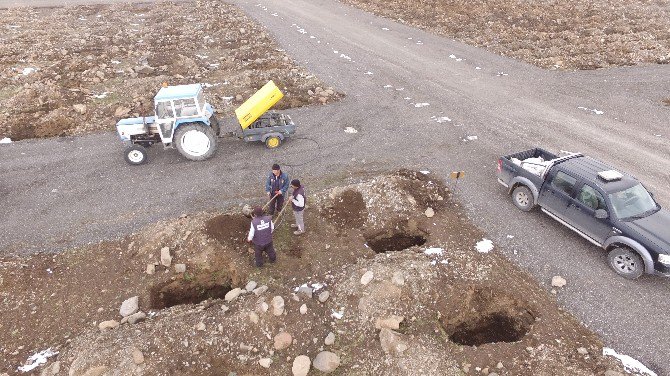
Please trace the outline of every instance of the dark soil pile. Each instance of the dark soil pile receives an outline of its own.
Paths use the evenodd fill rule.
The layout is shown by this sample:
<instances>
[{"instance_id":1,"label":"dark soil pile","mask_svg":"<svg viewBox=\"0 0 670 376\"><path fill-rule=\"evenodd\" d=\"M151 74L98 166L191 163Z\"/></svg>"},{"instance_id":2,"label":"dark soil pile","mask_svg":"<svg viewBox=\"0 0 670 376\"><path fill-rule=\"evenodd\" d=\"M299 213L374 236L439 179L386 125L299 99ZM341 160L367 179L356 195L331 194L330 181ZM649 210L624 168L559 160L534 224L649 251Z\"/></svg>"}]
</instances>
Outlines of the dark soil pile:
<instances>
[{"instance_id":1,"label":"dark soil pile","mask_svg":"<svg viewBox=\"0 0 670 376\"><path fill-rule=\"evenodd\" d=\"M360 192L352 190L346 190L332 200L332 203L328 206L323 208L324 216L339 228L344 229L352 229L361 228L367 220L367 209L366 204Z\"/></svg>"}]
</instances>

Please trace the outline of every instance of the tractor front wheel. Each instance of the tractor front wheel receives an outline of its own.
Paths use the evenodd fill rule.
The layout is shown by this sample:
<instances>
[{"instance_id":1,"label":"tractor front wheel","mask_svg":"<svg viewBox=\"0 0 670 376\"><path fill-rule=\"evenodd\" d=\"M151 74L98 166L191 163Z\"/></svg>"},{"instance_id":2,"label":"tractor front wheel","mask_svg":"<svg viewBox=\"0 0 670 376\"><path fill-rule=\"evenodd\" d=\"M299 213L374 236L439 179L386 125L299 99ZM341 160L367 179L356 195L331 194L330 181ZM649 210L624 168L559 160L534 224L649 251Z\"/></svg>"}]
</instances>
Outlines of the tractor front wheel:
<instances>
[{"instance_id":1,"label":"tractor front wheel","mask_svg":"<svg viewBox=\"0 0 670 376\"><path fill-rule=\"evenodd\" d=\"M211 127L201 123L190 123L179 126L175 133L174 142L177 149L182 155L188 159L197 161L207 159L213 156L216 150L216 137L215 132Z\"/></svg>"},{"instance_id":2,"label":"tractor front wheel","mask_svg":"<svg viewBox=\"0 0 670 376\"><path fill-rule=\"evenodd\" d=\"M134 145L129 146L125 149L124 154L124 160L131 165L139 165L143 164L147 162L147 152L146 148L141 145L134 144Z\"/></svg>"}]
</instances>

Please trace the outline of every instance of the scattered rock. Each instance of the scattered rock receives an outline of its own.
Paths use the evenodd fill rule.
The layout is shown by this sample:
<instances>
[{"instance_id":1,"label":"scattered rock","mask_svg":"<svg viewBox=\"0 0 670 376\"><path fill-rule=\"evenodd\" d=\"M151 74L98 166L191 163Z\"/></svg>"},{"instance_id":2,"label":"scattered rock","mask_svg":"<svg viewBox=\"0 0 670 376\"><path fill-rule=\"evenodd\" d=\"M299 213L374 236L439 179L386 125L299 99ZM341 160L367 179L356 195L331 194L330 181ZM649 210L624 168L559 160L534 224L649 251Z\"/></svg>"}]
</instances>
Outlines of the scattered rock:
<instances>
[{"instance_id":1,"label":"scattered rock","mask_svg":"<svg viewBox=\"0 0 670 376\"><path fill-rule=\"evenodd\" d=\"M184 264L175 264L174 269L175 267L175 273L185 273L186 269L186 265Z\"/></svg>"},{"instance_id":2,"label":"scattered rock","mask_svg":"<svg viewBox=\"0 0 670 376\"><path fill-rule=\"evenodd\" d=\"M121 306L119 312L122 317L126 317L131 315L135 313L139 310L139 300L138 296L134 296L134 297L129 298L124 301Z\"/></svg>"},{"instance_id":3,"label":"scattered rock","mask_svg":"<svg viewBox=\"0 0 670 376\"><path fill-rule=\"evenodd\" d=\"M240 288L236 288L226 293L226 294L224 298L227 302L231 302L237 298L242 292L242 289Z\"/></svg>"},{"instance_id":4,"label":"scattered rock","mask_svg":"<svg viewBox=\"0 0 670 376\"><path fill-rule=\"evenodd\" d=\"M169 247L163 247L161 250L161 264L166 267L170 267L172 259L171 254L170 256L170 251Z\"/></svg>"},{"instance_id":5,"label":"scattered rock","mask_svg":"<svg viewBox=\"0 0 670 376\"><path fill-rule=\"evenodd\" d=\"M265 285L264 285L257 288L253 289L253 293L257 296L258 296L264 293L268 290L268 287Z\"/></svg>"},{"instance_id":6,"label":"scattered rock","mask_svg":"<svg viewBox=\"0 0 670 376\"><path fill-rule=\"evenodd\" d=\"M259 316L254 312L250 312L249 314L249 318L250 322L255 323L253 324L258 324L259 320Z\"/></svg>"},{"instance_id":7,"label":"scattered rock","mask_svg":"<svg viewBox=\"0 0 670 376\"><path fill-rule=\"evenodd\" d=\"M292 366L292 372L293 376L307 376L311 366L311 362L309 357L305 355L298 355L294 360Z\"/></svg>"},{"instance_id":8,"label":"scattered rock","mask_svg":"<svg viewBox=\"0 0 670 376\"><path fill-rule=\"evenodd\" d=\"M282 350L288 348L292 343L293 338L292 337L288 332L281 332L275 336L274 339L274 348L277 350Z\"/></svg>"},{"instance_id":9,"label":"scattered rock","mask_svg":"<svg viewBox=\"0 0 670 376\"><path fill-rule=\"evenodd\" d=\"M156 69L148 65L142 65L144 66L139 66L134 68L134 70L136 73L143 74L147 75L153 73L155 70Z\"/></svg>"},{"instance_id":10,"label":"scattered rock","mask_svg":"<svg viewBox=\"0 0 670 376\"><path fill-rule=\"evenodd\" d=\"M86 113L87 112L87 108L86 105L82 104L75 104L74 106L73 104L73 109L78 113L82 115Z\"/></svg>"},{"instance_id":11,"label":"scattered rock","mask_svg":"<svg viewBox=\"0 0 670 376\"><path fill-rule=\"evenodd\" d=\"M144 363L144 357L142 351L141 351L135 347L132 352L132 357L135 364L138 365Z\"/></svg>"},{"instance_id":12,"label":"scattered rock","mask_svg":"<svg viewBox=\"0 0 670 376\"><path fill-rule=\"evenodd\" d=\"M200 322L195 326L196 330L200 331L204 331L206 329L206 325L202 322Z\"/></svg>"},{"instance_id":13,"label":"scattered rock","mask_svg":"<svg viewBox=\"0 0 670 376\"><path fill-rule=\"evenodd\" d=\"M409 348L404 342L402 338L401 334L394 331L386 328L382 328L379 335L381 346L384 352L390 355L400 355Z\"/></svg>"},{"instance_id":14,"label":"scattered rock","mask_svg":"<svg viewBox=\"0 0 670 376\"><path fill-rule=\"evenodd\" d=\"M144 312L140 311L124 318L125 319L127 319L128 324L133 324L138 323L145 320L147 316Z\"/></svg>"},{"instance_id":15,"label":"scattered rock","mask_svg":"<svg viewBox=\"0 0 670 376\"><path fill-rule=\"evenodd\" d=\"M324 344L328 346L334 344L335 339L335 335L333 332L329 332L327 336L325 337Z\"/></svg>"},{"instance_id":16,"label":"scattered rock","mask_svg":"<svg viewBox=\"0 0 670 376\"><path fill-rule=\"evenodd\" d=\"M324 303L327 301L330 295L329 291L322 291L318 296L318 298L319 302Z\"/></svg>"},{"instance_id":17,"label":"scattered rock","mask_svg":"<svg viewBox=\"0 0 670 376\"><path fill-rule=\"evenodd\" d=\"M108 370L108 366L95 366L97 367L92 367L87 370L83 375L84 376L101 376L105 374Z\"/></svg>"},{"instance_id":18,"label":"scattered rock","mask_svg":"<svg viewBox=\"0 0 670 376\"><path fill-rule=\"evenodd\" d=\"M262 367L267 368L269 368L273 361L269 358L261 358L260 360L259 358L259 363Z\"/></svg>"},{"instance_id":19,"label":"scattered rock","mask_svg":"<svg viewBox=\"0 0 670 376\"><path fill-rule=\"evenodd\" d=\"M433 209L429 207L425 210L425 213L424 213L426 217L431 218L435 215L434 209Z\"/></svg>"},{"instance_id":20,"label":"scattered rock","mask_svg":"<svg viewBox=\"0 0 670 376\"><path fill-rule=\"evenodd\" d=\"M284 312L284 299L280 296L274 296L272 300L271 304L273 308L273 313L275 316L279 316L283 314Z\"/></svg>"},{"instance_id":21,"label":"scattered rock","mask_svg":"<svg viewBox=\"0 0 670 376\"><path fill-rule=\"evenodd\" d=\"M364 273L360 280L360 282L362 285L366 285L370 283L374 277L374 275L372 271L368 271Z\"/></svg>"},{"instance_id":22,"label":"scattered rock","mask_svg":"<svg viewBox=\"0 0 670 376\"><path fill-rule=\"evenodd\" d=\"M254 281L250 281L246 284L245 289L248 292L254 291L252 290L256 289L257 283Z\"/></svg>"},{"instance_id":23,"label":"scattered rock","mask_svg":"<svg viewBox=\"0 0 670 376\"><path fill-rule=\"evenodd\" d=\"M152 263L148 264L147 263L146 272L147 274L152 275L155 273L156 265Z\"/></svg>"},{"instance_id":24,"label":"scattered rock","mask_svg":"<svg viewBox=\"0 0 670 376\"><path fill-rule=\"evenodd\" d=\"M247 217L251 217L251 212L252 214L253 209L249 204L245 204L242 209L242 214Z\"/></svg>"},{"instance_id":25,"label":"scattered rock","mask_svg":"<svg viewBox=\"0 0 670 376\"><path fill-rule=\"evenodd\" d=\"M392 283L398 286L402 286L405 284L405 280L403 275L402 272L398 271L394 273L392 277Z\"/></svg>"},{"instance_id":26,"label":"scattered rock","mask_svg":"<svg viewBox=\"0 0 670 376\"><path fill-rule=\"evenodd\" d=\"M111 330L111 329L115 329L119 326L119 322L115 320L108 320L106 321L101 322L98 324L98 328L102 331Z\"/></svg>"},{"instance_id":27,"label":"scattered rock","mask_svg":"<svg viewBox=\"0 0 670 376\"><path fill-rule=\"evenodd\" d=\"M300 313L304 315L305 314L306 314L308 309L307 308L306 304L302 304L304 305L301 305L300 310L299 308Z\"/></svg>"},{"instance_id":28,"label":"scattered rock","mask_svg":"<svg viewBox=\"0 0 670 376\"><path fill-rule=\"evenodd\" d=\"M588 354L588 350L587 349L583 347L579 347L577 350L578 353L582 355L586 355Z\"/></svg>"},{"instance_id":29,"label":"scattered rock","mask_svg":"<svg viewBox=\"0 0 670 376\"><path fill-rule=\"evenodd\" d=\"M316 357L313 362L313 366L320 371L326 373L330 373L334 371L340 364L340 359L338 355L334 353L327 351L321 351Z\"/></svg>"},{"instance_id":30,"label":"scattered rock","mask_svg":"<svg viewBox=\"0 0 670 376\"><path fill-rule=\"evenodd\" d=\"M131 109L126 107L120 106L115 110L114 116L118 118L118 117L122 117L125 116L130 113Z\"/></svg>"},{"instance_id":31,"label":"scattered rock","mask_svg":"<svg viewBox=\"0 0 670 376\"><path fill-rule=\"evenodd\" d=\"M386 328L387 329L398 330L401 322L405 319L403 316L393 315L382 319L380 318L376 319L375 324L375 328L378 329Z\"/></svg>"},{"instance_id":32,"label":"scattered rock","mask_svg":"<svg viewBox=\"0 0 670 376\"><path fill-rule=\"evenodd\" d=\"M626 376L622 373L617 371L611 370L607 370L606 372L605 370L604 376Z\"/></svg>"},{"instance_id":33,"label":"scattered rock","mask_svg":"<svg viewBox=\"0 0 670 376\"><path fill-rule=\"evenodd\" d=\"M566 281L563 277L559 276L553 276L552 279L551 285L554 287L563 287L565 286L567 282Z\"/></svg>"}]
</instances>

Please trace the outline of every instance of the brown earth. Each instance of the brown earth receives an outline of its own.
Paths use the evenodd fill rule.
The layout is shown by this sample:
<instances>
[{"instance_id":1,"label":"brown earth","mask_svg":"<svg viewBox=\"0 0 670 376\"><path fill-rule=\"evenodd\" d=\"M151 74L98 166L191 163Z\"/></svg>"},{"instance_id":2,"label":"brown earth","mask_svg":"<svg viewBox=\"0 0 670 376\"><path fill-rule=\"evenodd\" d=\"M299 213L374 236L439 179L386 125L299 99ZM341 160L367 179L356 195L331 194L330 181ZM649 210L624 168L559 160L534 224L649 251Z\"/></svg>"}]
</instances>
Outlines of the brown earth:
<instances>
[{"instance_id":1,"label":"brown earth","mask_svg":"<svg viewBox=\"0 0 670 376\"><path fill-rule=\"evenodd\" d=\"M622 371L614 361L603 357L601 340L570 315L526 273L517 268L496 251L480 254L473 246L486 235L471 224L443 184L433 176L411 171L397 172L310 196L306 216L307 234L294 237L285 217L274 232L278 261L256 269L243 241L250 221L239 212L197 213L153 225L127 238L54 254L0 259L0 308L4 314L0 329L0 371L12 374L34 353L49 348L60 352L32 373L47 375L113 375L229 375L290 374L294 357L303 354L313 359L322 349L337 353L341 363L334 375L456 375L496 373L500 375L603 375L607 370ZM122 301L137 294L141 310L149 314L145 321L104 331L97 329L98 322L121 319L118 309ZM267 293L247 293L228 303L220 298L235 287L243 288L250 279L268 287ZM186 263L185 274L160 265L160 249L170 248L174 263ZM393 331L375 329L376 319L403 316L399 326ZM359 226L341 226L340 213L366 213ZM294 339L287 349L274 349L274 336L283 331L290 333ZM284 297L285 313L275 317L271 304L272 296ZM313 298L295 292L303 284L315 289ZM330 331L336 336L333 345L324 345L324 339ZM373 279L364 286L360 278L367 272L373 272ZM258 364L263 357L273 360L268 370ZM323 290L331 295L324 303L316 299ZM442 253L426 254L428 248L442 248ZM436 214L426 217L427 202ZM146 272L148 264L156 269L152 275ZM303 303L308 309L304 315L298 311ZM340 206L335 215L327 209ZM395 347L387 347L390 335ZM374 243L384 237L392 241Z\"/></svg>"},{"instance_id":2,"label":"brown earth","mask_svg":"<svg viewBox=\"0 0 670 376\"><path fill-rule=\"evenodd\" d=\"M113 129L116 122L122 117L150 115L153 110L153 97L164 81L172 85L198 83L207 84L206 95L220 114L232 116L234 109L269 80L274 80L286 95L275 107L280 109L331 102L341 96L294 62L270 37L266 30L232 5L213 1L194 2L78 6L59 8L18 8L0 11L0 138L9 137L13 140L80 134Z\"/></svg>"},{"instance_id":3,"label":"brown earth","mask_svg":"<svg viewBox=\"0 0 670 376\"><path fill-rule=\"evenodd\" d=\"M491 0L424 0L411 2L395 0L340 0L343 2L391 19L458 40L471 45L485 48L500 55L516 58L543 68L573 70L593 69L647 63L670 64L670 0L597 0L559 1Z\"/></svg>"}]
</instances>

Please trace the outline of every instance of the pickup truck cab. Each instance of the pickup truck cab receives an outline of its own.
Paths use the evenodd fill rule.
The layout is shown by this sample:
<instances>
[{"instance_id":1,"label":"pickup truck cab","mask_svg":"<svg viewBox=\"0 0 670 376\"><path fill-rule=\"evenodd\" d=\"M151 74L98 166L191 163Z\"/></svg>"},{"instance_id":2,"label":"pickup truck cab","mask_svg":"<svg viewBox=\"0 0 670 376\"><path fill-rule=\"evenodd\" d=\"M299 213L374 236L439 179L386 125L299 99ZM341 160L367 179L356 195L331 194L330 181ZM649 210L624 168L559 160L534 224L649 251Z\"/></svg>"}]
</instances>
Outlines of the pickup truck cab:
<instances>
[{"instance_id":1,"label":"pickup truck cab","mask_svg":"<svg viewBox=\"0 0 670 376\"><path fill-rule=\"evenodd\" d=\"M523 211L529 211L538 205L544 213L608 252L608 260L614 271L625 278L636 279L645 273L670 276L670 212L661 208L644 186L632 176L618 171L598 160L576 153L568 153L558 156L540 148L537 148L501 157L498 162L497 172L498 182L507 188L515 206Z\"/></svg>"}]
</instances>

